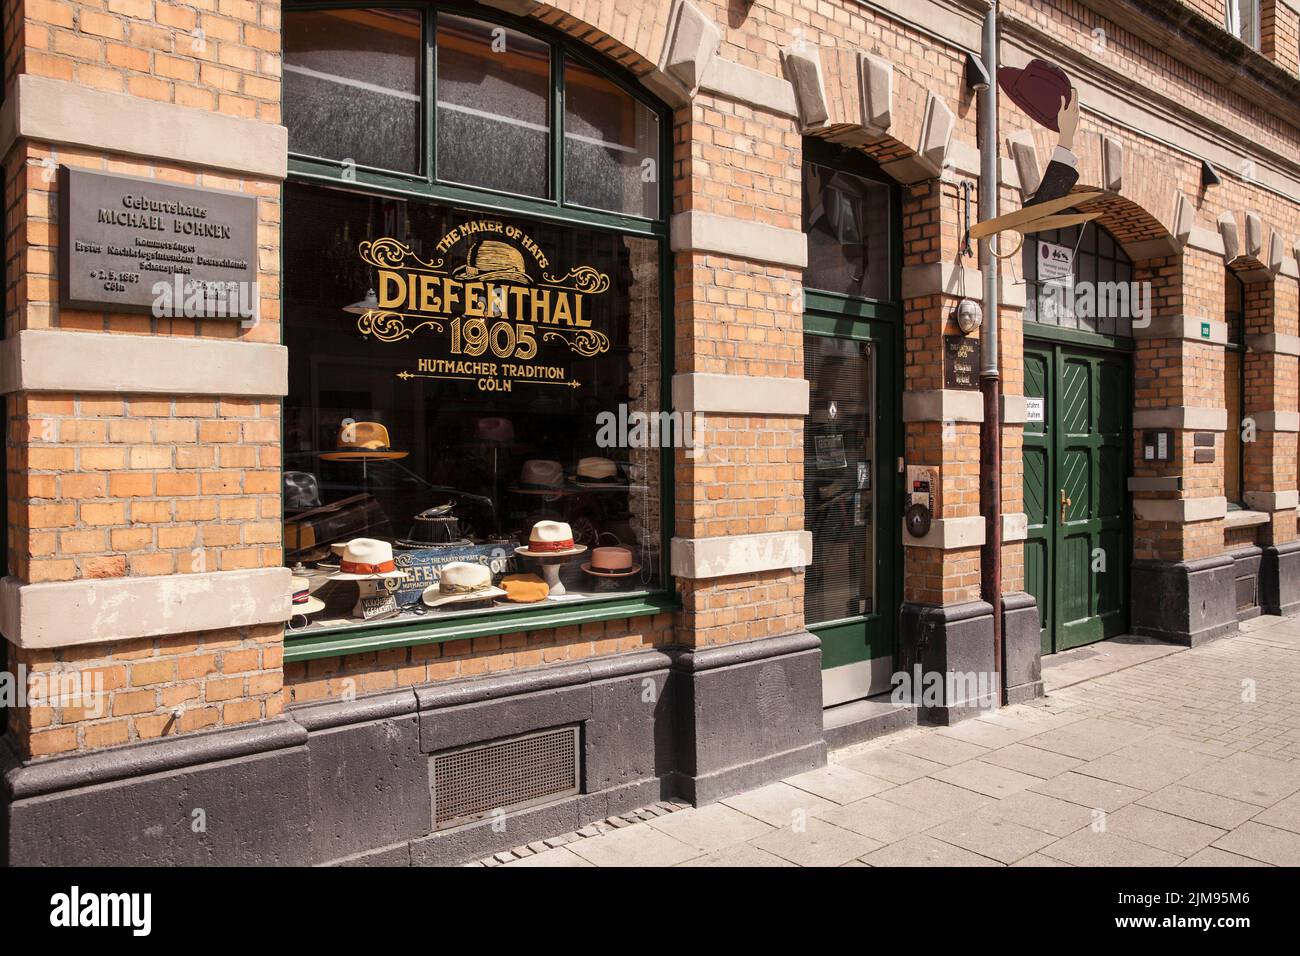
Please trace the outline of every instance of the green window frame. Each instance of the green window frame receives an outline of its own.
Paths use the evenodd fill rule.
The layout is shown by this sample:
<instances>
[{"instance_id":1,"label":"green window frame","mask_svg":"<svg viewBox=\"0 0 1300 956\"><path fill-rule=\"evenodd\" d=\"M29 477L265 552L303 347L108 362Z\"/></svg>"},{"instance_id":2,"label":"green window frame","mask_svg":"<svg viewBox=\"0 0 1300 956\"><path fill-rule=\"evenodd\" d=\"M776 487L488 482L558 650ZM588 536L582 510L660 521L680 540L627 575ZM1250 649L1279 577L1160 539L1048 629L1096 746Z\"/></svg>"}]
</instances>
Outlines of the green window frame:
<instances>
[{"instance_id":1,"label":"green window frame","mask_svg":"<svg viewBox=\"0 0 1300 956\"><path fill-rule=\"evenodd\" d=\"M421 11L423 48L420 145L421 173L404 173L289 153L288 181L336 187L366 194L423 200L482 212L510 215L652 239L658 241L661 314L661 396L669 397L674 367L672 257L668 245L668 215L671 208L672 111L643 91L626 71L595 56L583 44L535 21L486 8L461 4L374 0L370 2L285 2L284 12L385 8ZM549 166L550 198L536 198L438 181L436 166L437 60L436 21L440 12L513 29L549 44L551 69ZM658 216L650 218L598 210L564 203L564 65L566 57L599 74L654 113L659 123L658 164ZM658 589L635 595L592 596L579 603L542 608L499 609L481 616L440 621L423 619L364 629L322 629L300 634L285 631L285 662L379 651L399 647L511 634L666 613L680 609L681 603L670 574L669 540L673 526L673 453L660 450L661 500L660 584Z\"/></svg>"}]
</instances>

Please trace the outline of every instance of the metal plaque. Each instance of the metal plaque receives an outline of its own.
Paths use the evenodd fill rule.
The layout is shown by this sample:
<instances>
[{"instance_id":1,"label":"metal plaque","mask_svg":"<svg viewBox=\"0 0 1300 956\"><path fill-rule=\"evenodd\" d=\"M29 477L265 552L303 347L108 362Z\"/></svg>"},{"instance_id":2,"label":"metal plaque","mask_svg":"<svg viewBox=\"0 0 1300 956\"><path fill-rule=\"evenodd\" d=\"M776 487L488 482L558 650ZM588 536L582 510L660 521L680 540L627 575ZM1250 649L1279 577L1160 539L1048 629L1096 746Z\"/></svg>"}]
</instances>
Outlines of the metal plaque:
<instances>
[{"instance_id":1,"label":"metal plaque","mask_svg":"<svg viewBox=\"0 0 1300 956\"><path fill-rule=\"evenodd\" d=\"M64 167L59 168L60 300L63 307L120 311L155 311L161 296L168 305L160 314L176 317L249 318L230 305L230 294L256 308L257 250L257 202L253 196L209 189L177 186L152 180ZM187 303L195 315L186 314Z\"/></svg>"},{"instance_id":2,"label":"metal plaque","mask_svg":"<svg viewBox=\"0 0 1300 956\"><path fill-rule=\"evenodd\" d=\"M945 389L975 390L979 389L978 374L978 363L979 341L963 336L944 335L944 369Z\"/></svg>"}]
</instances>

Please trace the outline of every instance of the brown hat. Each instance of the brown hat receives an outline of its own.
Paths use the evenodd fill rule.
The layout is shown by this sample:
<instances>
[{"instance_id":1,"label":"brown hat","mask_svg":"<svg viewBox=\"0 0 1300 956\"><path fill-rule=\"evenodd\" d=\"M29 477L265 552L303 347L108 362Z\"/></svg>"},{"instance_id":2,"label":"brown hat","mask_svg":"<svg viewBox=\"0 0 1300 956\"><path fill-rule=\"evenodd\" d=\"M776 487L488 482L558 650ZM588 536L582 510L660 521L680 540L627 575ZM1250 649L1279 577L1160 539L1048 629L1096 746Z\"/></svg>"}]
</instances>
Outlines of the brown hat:
<instances>
[{"instance_id":1,"label":"brown hat","mask_svg":"<svg viewBox=\"0 0 1300 956\"><path fill-rule=\"evenodd\" d=\"M1069 105L1072 95L1072 87L1069 77L1059 66L1036 57L1023 69L1001 67L998 71L998 85L1007 96L1023 111L1041 125L1053 131L1059 132L1057 117L1062 107L1062 101Z\"/></svg>"},{"instance_id":2,"label":"brown hat","mask_svg":"<svg viewBox=\"0 0 1300 956\"><path fill-rule=\"evenodd\" d=\"M321 454L321 459L344 461L357 461L406 458L409 453L405 451L395 451L390 448L390 441L387 429L382 423L358 421L359 422L345 422L340 429L336 451Z\"/></svg>"}]
</instances>

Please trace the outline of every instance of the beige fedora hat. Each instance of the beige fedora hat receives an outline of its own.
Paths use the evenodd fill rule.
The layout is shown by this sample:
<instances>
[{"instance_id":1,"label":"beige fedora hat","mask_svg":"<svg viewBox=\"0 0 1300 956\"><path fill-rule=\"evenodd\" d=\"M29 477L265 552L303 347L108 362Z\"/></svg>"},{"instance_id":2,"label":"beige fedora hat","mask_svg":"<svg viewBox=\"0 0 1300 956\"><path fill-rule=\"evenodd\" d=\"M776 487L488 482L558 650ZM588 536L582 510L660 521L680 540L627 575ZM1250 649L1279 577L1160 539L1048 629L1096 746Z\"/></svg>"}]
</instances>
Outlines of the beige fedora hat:
<instances>
[{"instance_id":1,"label":"beige fedora hat","mask_svg":"<svg viewBox=\"0 0 1300 956\"><path fill-rule=\"evenodd\" d=\"M463 562L450 562L440 569L438 583L425 589L422 595L422 602L431 608L453 603L467 603L505 596L508 592L491 584L491 570L485 565Z\"/></svg>"},{"instance_id":2,"label":"beige fedora hat","mask_svg":"<svg viewBox=\"0 0 1300 956\"><path fill-rule=\"evenodd\" d=\"M397 569L394 560L392 546L389 542L370 538L357 538L348 541L340 557L339 571L332 574L331 578L341 580L365 580L399 578L406 576L406 572Z\"/></svg>"},{"instance_id":3,"label":"beige fedora hat","mask_svg":"<svg viewBox=\"0 0 1300 956\"><path fill-rule=\"evenodd\" d=\"M516 554L532 557L557 557L584 553L587 549L587 545L575 544L571 527L568 523L549 520L543 520L537 522L532 528L528 545L524 547L516 548Z\"/></svg>"},{"instance_id":4,"label":"beige fedora hat","mask_svg":"<svg viewBox=\"0 0 1300 956\"><path fill-rule=\"evenodd\" d=\"M528 494L555 495L563 490L564 480L564 469L559 461L540 459L531 459L524 462L518 481L511 487L511 491Z\"/></svg>"}]
</instances>

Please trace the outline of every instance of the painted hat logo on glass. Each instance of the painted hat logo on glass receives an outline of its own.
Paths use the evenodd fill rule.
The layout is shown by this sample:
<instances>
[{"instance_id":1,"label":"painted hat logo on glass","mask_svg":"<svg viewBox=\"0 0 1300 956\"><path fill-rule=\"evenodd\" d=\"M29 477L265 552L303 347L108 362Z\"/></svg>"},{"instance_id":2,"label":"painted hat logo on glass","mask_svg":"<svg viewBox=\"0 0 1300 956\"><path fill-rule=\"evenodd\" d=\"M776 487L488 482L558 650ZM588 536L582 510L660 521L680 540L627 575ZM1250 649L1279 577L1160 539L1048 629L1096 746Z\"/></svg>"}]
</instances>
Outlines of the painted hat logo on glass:
<instances>
[{"instance_id":1,"label":"painted hat logo on glass","mask_svg":"<svg viewBox=\"0 0 1300 956\"><path fill-rule=\"evenodd\" d=\"M466 264L457 268L452 275L457 279L473 279L483 281L497 281L530 284L532 280L525 270L525 262L522 254L516 247L502 241L483 239L470 247Z\"/></svg>"}]
</instances>

